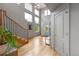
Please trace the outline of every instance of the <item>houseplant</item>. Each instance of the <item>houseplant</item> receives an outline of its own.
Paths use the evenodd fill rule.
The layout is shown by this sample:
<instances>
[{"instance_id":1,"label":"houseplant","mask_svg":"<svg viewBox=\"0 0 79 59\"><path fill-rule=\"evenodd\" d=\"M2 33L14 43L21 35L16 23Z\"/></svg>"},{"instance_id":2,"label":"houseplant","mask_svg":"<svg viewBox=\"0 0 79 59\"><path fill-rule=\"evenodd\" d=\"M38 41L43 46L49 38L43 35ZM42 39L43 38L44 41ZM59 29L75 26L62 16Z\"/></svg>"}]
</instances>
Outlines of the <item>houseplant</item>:
<instances>
[{"instance_id":1,"label":"houseplant","mask_svg":"<svg viewBox=\"0 0 79 59\"><path fill-rule=\"evenodd\" d=\"M6 40L4 38L4 30L0 25L0 45L2 45L6 43Z\"/></svg>"},{"instance_id":2,"label":"houseplant","mask_svg":"<svg viewBox=\"0 0 79 59\"><path fill-rule=\"evenodd\" d=\"M13 36L13 34L8 30L3 28L2 26L0 26L0 45L3 45L6 44L6 46L4 48L6 47L5 52L4 52L4 55L6 55L8 51L9 52L12 48L19 48L19 45L16 40L17 40L17 37L16 36ZM7 46L7 47L6 46Z\"/></svg>"}]
</instances>

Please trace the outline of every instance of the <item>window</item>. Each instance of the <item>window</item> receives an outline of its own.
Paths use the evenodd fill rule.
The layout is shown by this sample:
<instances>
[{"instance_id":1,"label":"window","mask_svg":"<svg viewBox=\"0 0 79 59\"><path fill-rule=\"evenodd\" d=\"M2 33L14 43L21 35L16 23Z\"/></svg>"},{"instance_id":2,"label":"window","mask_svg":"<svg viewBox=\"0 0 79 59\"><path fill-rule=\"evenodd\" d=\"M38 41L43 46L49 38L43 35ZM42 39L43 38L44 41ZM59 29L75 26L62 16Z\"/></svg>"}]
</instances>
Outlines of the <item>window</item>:
<instances>
[{"instance_id":1,"label":"window","mask_svg":"<svg viewBox=\"0 0 79 59\"><path fill-rule=\"evenodd\" d=\"M45 10L44 13L45 16L47 16L47 10Z\"/></svg>"},{"instance_id":2,"label":"window","mask_svg":"<svg viewBox=\"0 0 79 59\"><path fill-rule=\"evenodd\" d=\"M39 18L37 17L35 17L35 32L39 32L40 28L39 30Z\"/></svg>"},{"instance_id":3,"label":"window","mask_svg":"<svg viewBox=\"0 0 79 59\"><path fill-rule=\"evenodd\" d=\"M47 12L48 12L48 16L49 15L51 14L49 8Z\"/></svg>"},{"instance_id":4,"label":"window","mask_svg":"<svg viewBox=\"0 0 79 59\"><path fill-rule=\"evenodd\" d=\"M35 27L35 32L39 32L39 24L36 24Z\"/></svg>"},{"instance_id":5,"label":"window","mask_svg":"<svg viewBox=\"0 0 79 59\"><path fill-rule=\"evenodd\" d=\"M28 13L25 12L25 20L29 22L32 22L32 15Z\"/></svg>"},{"instance_id":6,"label":"window","mask_svg":"<svg viewBox=\"0 0 79 59\"><path fill-rule=\"evenodd\" d=\"M39 12L36 8L35 10L35 14L38 16L39 16Z\"/></svg>"},{"instance_id":7,"label":"window","mask_svg":"<svg viewBox=\"0 0 79 59\"><path fill-rule=\"evenodd\" d=\"M45 32L48 32L49 31L49 27L50 26L46 25L45 30Z\"/></svg>"},{"instance_id":8,"label":"window","mask_svg":"<svg viewBox=\"0 0 79 59\"><path fill-rule=\"evenodd\" d=\"M35 17L35 23L38 24L39 24L39 18L37 17Z\"/></svg>"},{"instance_id":9,"label":"window","mask_svg":"<svg viewBox=\"0 0 79 59\"><path fill-rule=\"evenodd\" d=\"M48 9L44 11L44 15L46 16L51 14L50 10Z\"/></svg>"},{"instance_id":10,"label":"window","mask_svg":"<svg viewBox=\"0 0 79 59\"><path fill-rule=\"evenodd\" d=\"M32 12L32 4L28 3L25 3L25 8L30 11Z\"/></svg>"}]
</instances>

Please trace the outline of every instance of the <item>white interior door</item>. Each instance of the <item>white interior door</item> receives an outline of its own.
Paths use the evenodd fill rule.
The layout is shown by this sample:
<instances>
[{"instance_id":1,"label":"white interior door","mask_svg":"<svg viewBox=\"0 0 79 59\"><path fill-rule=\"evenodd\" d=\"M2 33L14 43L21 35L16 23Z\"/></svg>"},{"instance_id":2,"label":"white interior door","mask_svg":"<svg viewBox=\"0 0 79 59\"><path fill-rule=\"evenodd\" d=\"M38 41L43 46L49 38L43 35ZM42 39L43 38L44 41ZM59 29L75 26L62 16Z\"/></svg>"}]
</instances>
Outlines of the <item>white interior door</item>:
<instances>
[{"instance_id":1,"label":"white interior door","mask_svg":"<svg viewBox=\"0 0 79 59\"><path fill-rule=\"evenodd\" d=\"M56 49L58 53L59 52L60 55L69 55L69 9L66 9L61 12L55 15L55 51Z\"/></svg>"},{"instance_id":2,"label":"white interior door","mask_svg":"<svg viewBox=\"0 0 79 59\"><path fill-rule=\"evenodd\" d=\"M64 25L64 20L63 15L64 17L63 12L60 12L62 13L57 13L59 14L55 15L55 48L61 56L62 54L63 56L64 51L63 53L64 48L63 44L65 43L63 43L64 37L64 27L63 29Z\"/></svg>"}]
</instances>

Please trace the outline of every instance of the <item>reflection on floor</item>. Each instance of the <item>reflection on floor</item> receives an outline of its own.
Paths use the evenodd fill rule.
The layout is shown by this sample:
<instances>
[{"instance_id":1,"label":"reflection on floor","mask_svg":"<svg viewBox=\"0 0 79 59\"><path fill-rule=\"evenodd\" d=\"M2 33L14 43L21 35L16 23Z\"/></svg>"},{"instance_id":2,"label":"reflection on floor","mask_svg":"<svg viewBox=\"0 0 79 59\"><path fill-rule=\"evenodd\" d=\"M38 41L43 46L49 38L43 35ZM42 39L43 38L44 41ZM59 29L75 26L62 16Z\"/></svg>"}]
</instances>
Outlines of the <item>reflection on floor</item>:
<instances>
[{"instance_id":1,"label":"reflection on floor","mask_svg":"<svg viewBox=\"0 0 79 59\"><path fill-rule=\"evenodd\" d=\"M37 36L39 37L36 37L30 40L30 41L27 45L28 49L27 47L27 52L24 53L23 56L57 56L58 55L50 46L46 45L45 44L45 37Z\"/></svg>"}]
</instances>

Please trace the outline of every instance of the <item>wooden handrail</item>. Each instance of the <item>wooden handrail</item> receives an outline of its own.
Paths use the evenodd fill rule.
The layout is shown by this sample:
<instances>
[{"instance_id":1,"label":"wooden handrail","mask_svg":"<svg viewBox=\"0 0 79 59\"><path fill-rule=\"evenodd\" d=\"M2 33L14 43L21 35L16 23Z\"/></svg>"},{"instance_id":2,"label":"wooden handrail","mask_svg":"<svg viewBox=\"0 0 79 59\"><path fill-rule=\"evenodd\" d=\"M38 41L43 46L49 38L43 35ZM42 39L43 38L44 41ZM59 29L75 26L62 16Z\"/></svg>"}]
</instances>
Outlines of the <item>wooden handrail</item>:
<instances>
[{"instance_id":1,"label":"wooden handrail","mask_svg":"<svg viewBox=\"0 0 79 59\"><path fill-rule=\"evenodd\" d=\"M9 16L5 15L7 17L16 24L25 30L29 30L24 28L16 22L11 18Z\"/></svg>"}]
</instances>

